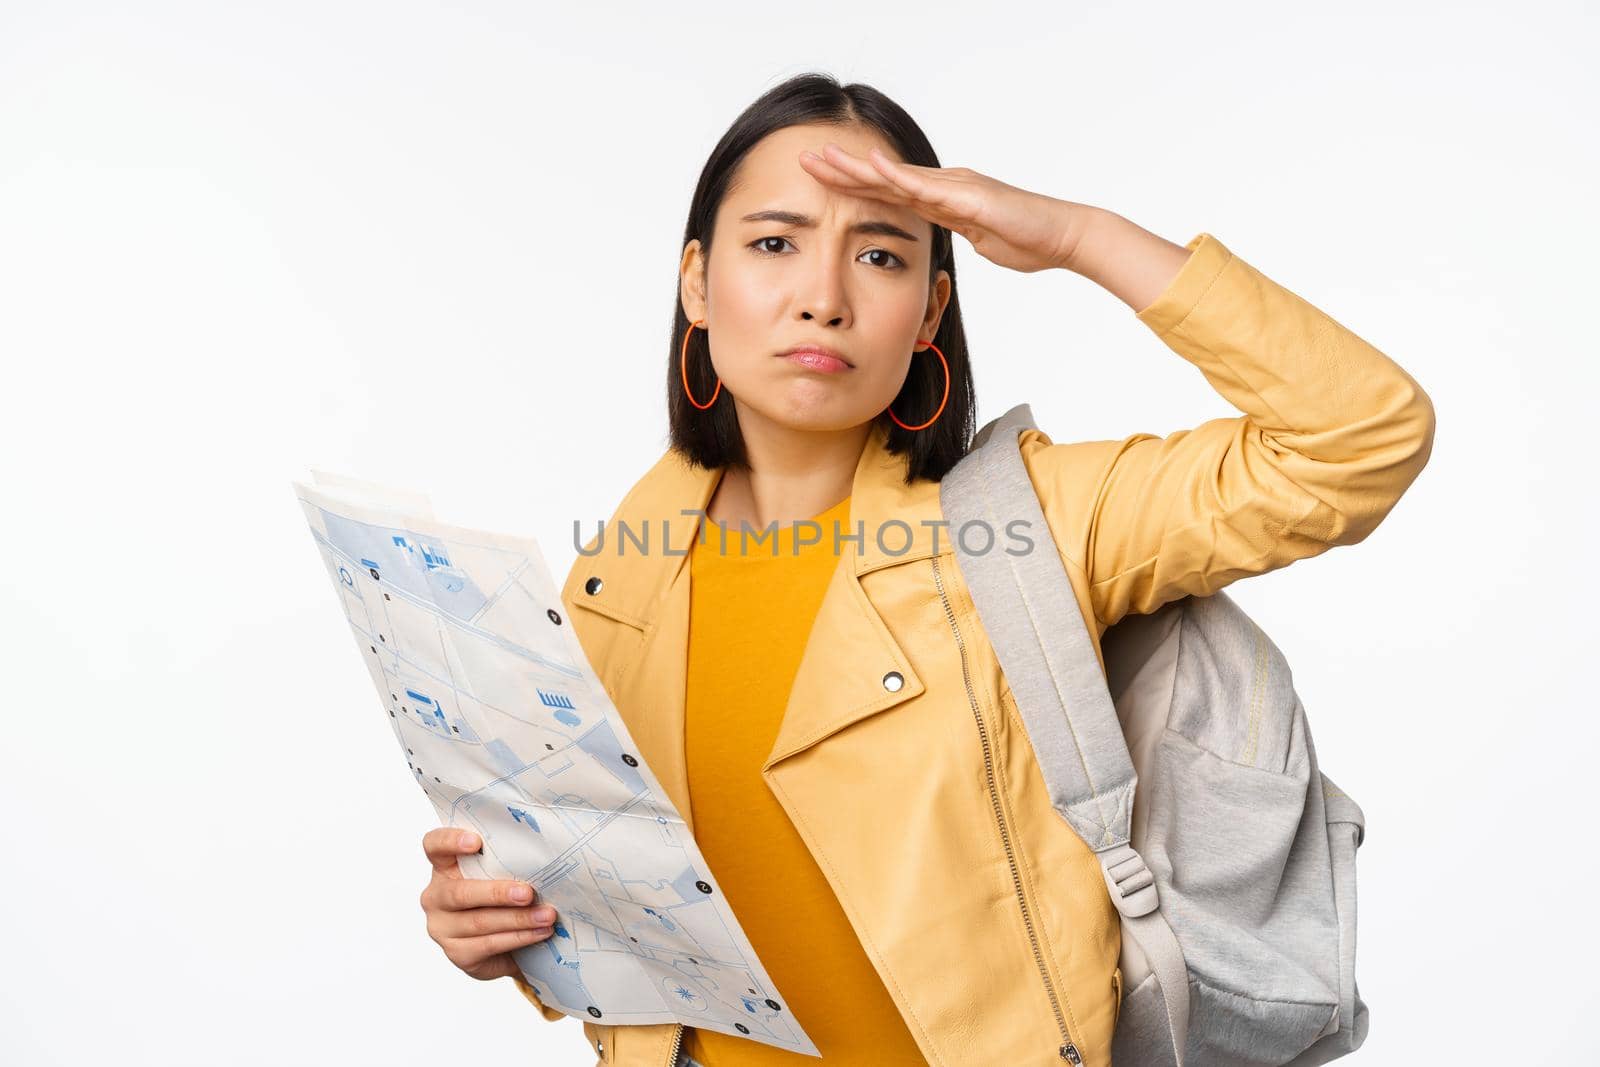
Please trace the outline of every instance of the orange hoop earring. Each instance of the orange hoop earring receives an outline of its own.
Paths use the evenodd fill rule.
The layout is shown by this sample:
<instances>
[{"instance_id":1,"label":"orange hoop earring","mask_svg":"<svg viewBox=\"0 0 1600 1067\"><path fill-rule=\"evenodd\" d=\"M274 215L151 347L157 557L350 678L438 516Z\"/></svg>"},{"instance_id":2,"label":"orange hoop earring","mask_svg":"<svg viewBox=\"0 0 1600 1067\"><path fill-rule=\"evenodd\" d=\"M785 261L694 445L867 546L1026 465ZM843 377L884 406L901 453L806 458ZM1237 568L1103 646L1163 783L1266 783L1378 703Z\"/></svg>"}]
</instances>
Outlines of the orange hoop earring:
<instances>
[{"instance_id":1,"label":"orange hoop earring","mask_svg":"<svg viewBox=\"0 0 1600 1067\"><path fill-rule=\"evenodd\" d=\"M941 350L930 341L926 342L938 356L944 369L945 381L944 392L938 408L932 417L926 422L916 426L909 426L902 422L894 414L890 408L885 409L895 423L907 430L919 430L931 425L937 420L944 409L948 397L950 386L950 375L947 362Z\"/></svg>"},{"instance_id":2,"label":"orange hoop earring","mask_svg":"<svg viewBox=\"0 0 1600 1067\"><path fill-rule=\"evenodd\" d=\"M709 408L714 404L720 391L722 383L718 376L716 387L710 400L702 404L695 400L690 389L687 373L687 345L694 328L699 327L703 328L704 319L696 322L691 322L683 337L682 352L680 364L684 390L691 404L702 410Z\"/></svg>"}]
</instances>

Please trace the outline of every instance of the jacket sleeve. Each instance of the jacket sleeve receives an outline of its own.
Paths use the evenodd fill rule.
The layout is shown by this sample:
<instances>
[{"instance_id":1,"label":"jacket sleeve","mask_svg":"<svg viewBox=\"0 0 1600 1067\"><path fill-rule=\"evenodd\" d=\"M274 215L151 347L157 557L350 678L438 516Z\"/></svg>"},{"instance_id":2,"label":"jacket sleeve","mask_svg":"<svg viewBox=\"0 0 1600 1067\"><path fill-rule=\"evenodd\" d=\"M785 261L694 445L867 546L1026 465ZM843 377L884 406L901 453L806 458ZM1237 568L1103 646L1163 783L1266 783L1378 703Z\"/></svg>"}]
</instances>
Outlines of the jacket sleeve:
<instances>
[{"instance_id":1,"label":"jacket sleeve","mask_svg":"<svg viewBox=\"0 0 1600 1067\"><path fill-rule=\"evenodd\" d=\"M566 1014L545 1004L526 980L519 975L513 975L513 979L524 996L541 1014L547 1021L556 1021L568 1017Z\"/></svg>"},{"instance_id":2,"label":"jacket sleeve","mask_svg":"<svg viewBox=\"0 0 1600 1067\"><path fill-rule=\"evenodd\" d=\"M1433 404L1415 380L1387 356L1303 299L1260 273L1207 232L1187 242L1191 255L1163 293L1136 316L1172 350L1191 363L1243 416L1214 419L1163 437L1141 432L1115 440L1055 444L1038 429L1022 433L1019 443L1050 528L1064 557L1084 573L1096 619L1104 629L1128 614L1145 614L1186 595L1208 596L1239 578L1264 572L1366 537L1389 512L1429 459L1434 432Z\"/></svg>"}]
</instances>

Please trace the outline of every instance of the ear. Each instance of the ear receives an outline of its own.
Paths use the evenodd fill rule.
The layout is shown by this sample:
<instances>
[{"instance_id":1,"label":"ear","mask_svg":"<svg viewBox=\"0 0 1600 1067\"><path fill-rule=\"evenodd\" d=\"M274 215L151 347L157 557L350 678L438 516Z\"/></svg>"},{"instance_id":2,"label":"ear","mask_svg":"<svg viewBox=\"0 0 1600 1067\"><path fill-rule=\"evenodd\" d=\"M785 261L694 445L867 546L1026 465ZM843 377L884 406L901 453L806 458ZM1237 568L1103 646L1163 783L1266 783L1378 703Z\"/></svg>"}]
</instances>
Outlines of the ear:
<instances>
[{"instance_id":1,"label":"ear","mask_svg":"<svg viewBox=\"0 0 1600 1067\"><path fill-rule=\"evenodd\" d=\"M685 314L690 322L703 321L706 316L707 304L705 287L706 261L699 239L693 239L685 246L680 263L680 300Z\"/></svg>"},{"instance_id":2,"label":"ear","mask_svg":"<svg viewBox=\"0 0 1600 1067\"><path fill-rule=\"evenodd\" d=\"M941 269L937 274L930 286L927 310L918 336L918 340L927 340L935 337L945 309L950 301L951 283L949 272Z\"/></svg>"}]
</instances>

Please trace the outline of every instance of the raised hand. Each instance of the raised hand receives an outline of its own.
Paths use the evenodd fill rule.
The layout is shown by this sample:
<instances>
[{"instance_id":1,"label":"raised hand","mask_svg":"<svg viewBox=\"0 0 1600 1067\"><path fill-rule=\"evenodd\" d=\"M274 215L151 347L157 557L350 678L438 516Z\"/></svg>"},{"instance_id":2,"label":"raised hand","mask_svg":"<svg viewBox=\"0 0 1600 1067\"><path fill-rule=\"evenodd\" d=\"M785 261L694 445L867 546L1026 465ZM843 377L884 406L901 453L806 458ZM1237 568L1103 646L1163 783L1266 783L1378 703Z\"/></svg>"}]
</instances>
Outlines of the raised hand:
<instances>
[{"instance_id":1,"label":"raised hand","mask_svg":"<svg viewBox=\"0 0 1600 1067\"><path fill-rule=\"evenodd\" d=\"M1027 273L1054 267L1071 268L1084 206L1015 187L966 167L948 168L926 167L897 162L873 146L866 158L852 154L833 142L825 144L822 156L807 150L799 155L801 166L820 181L842 192L909 207L925 220L963 235L982 256L1000 265Z\"/></svg>"}]
</instances>

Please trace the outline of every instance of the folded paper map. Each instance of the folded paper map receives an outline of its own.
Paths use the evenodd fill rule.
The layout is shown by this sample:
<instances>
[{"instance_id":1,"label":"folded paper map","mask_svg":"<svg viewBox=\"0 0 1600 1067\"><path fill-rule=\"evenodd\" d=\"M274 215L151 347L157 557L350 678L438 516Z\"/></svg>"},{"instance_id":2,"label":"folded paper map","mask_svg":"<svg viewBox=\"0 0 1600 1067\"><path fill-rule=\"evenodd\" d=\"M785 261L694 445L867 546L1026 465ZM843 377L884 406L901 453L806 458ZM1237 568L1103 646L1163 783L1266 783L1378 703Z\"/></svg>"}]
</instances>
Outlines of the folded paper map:
<instances>
[{"instance_id":1,"label":"folded paper map","mask_svg":"<svg viewBox=\"0 0 1600 1067\"><path fill-rule=\"evenodd\" d=\"M523 879L558 911L553 937L515 951L516 964L543 1002L571 1016L619 1025L679 1022L814 1056L819 1055L758 960L687 827L642 757L582 650L536 541L437 523L425 496L315 471L312 484L292 483L330 580L413 778L431 800L443 825L473 829L484 841L482 853L459 861L467 877Z\"/></svg>"}]
</instances>

